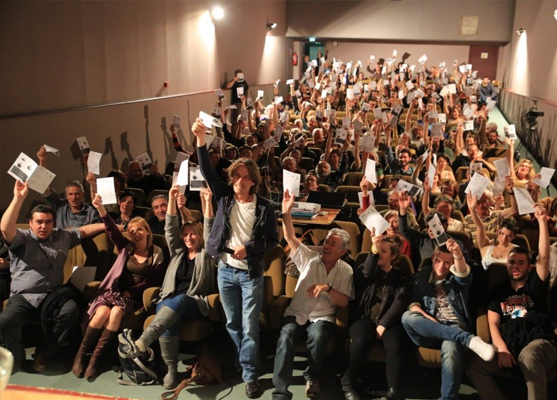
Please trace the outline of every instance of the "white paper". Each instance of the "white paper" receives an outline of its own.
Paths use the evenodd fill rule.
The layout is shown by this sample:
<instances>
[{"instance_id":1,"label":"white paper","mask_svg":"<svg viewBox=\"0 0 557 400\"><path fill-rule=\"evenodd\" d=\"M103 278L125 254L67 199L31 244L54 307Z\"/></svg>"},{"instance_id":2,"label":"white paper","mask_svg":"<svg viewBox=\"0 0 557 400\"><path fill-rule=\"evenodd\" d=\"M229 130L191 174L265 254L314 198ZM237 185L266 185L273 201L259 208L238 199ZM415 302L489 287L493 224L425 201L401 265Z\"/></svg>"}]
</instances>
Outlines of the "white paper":
<instances>
[{"instance_id":1,"label":"white paper","mask_svg":"<svg viewBox=\"0 0 557 400\"><path fill-rule=\"evenodd\" d=\"M446 114L444 113L439 113L438 116L439 123L445 124L446 122Z\"/></svg>"},{"instance_id":2,"label":"white paper","mask_svg":"<svg viewBox=\"0 0 557 400\"><path fill-rule=\"evenodd\" d=\"M364 176L365 176L368 181L372 183L377 184L376 169L376 164L374 160L370 159L368 159L366 163L366 167Z\"/></svg>"},{"instance_id":3,"label":"white paper","mask_svg":"<svg viewBox=\"0 0 557 400\"><path fill-rule=\"evenodd\" d=\"M449 90L447 86L445 86L441 89L440 94L441 97L445 97L449 94Z\"/></svg>"},{"instance_id":4,"label":"white paper","mask_svg":"<svg viewBox=\"0 0 557 400\"><path fill-rule=\"evenodd\" d=\"M426 150L422 155L421 157L423 162L425 162L427 159L429 152L429 150Z\"/></svg>"},{"instance_id":5,"label":"white paper","mask_svg":"<svg viewBox=\"0 0 557 400\"><path fill-rule=\"evenodd\" d=\"M328 94L328 90L326 89L324 89L321 93L321 97L324 98L326 98Z\"/></svg>"},{"instance_id":6,"label":"white paper","mask_svg":"<svg viewBox=\"0 0 557 400\"><path fill-rule=\"evenodd\" d=\"M256 101L258 101L262 99L263 99L264 95L264 91L262 90L258 90L258 93Z\"/></svg>"},{"instance_id":7,"label":"white paper","mask_svg":"<svg viewBox=\"0 0 557 400\"><path fill-rule=\"evenodd\" d=\"M290 85L294 83L294 79L289 79L286 81L286 85Z\"/></svg>"},{"instance_id":8,"label":"white paper","mask_svg":"<svg viewBox=\"0 0 557 400\"><path fill-rule=\"evenodd\" d=\"M223 99L225 99L225 96L222 90L220 89L218 89L214 92L217 94L218 98L222 100Z\"/></svg>"},{"instance_id":9,"label":"white paper","mask_svg":"<svg viewBox=\"0 0 557 400\"><path fill-rule=\"evenodd\" d=\"M541 177L538 179L534 179L533 182L537 184L539 186L543 188L547 188L549 186L551 179L555 173L555 169L544 167L542 167L540 173Z\"/></svg>"},{"instance_id":10,"label":"white paper","mask_svg":"<svg viewBox=\"0 0 557 400\"><path fill-rule=\"evenodd\" d=\"M415 196L420 192L420 188L419 187L408 182L403 179L400 179L396 187L396 191L400 193L402 192L406 192L410 197L414 197Z\"/></svg>"},{"instance_id":11,"label":"white paper","mask_svg":"<svg viewBox=\"0 0 557 400\"><path fill-rule=\"evenodd\" d=\"M401 100L404 99L404 92L403 90L399 90L398 94L398 98Z\"/></svg>"},{"instance_id":12,"label":"white paper","mask_svg":"<svg viewBox=\"0 0 557 400\"><path fill-rule=\"evenodd\" d=\"M376 137L366 134L362 136L362 140L361 144L362 148L362 151L366 152L370 152L374 150L374 146L375 138Z\"/></svg>"},{"instance_id":13,"label":"white paper","mask_svg":"<svg viewBox=\"0 0 557 400\"><path fill-rule=\"evenodd\" d=\"M75 138L81 151L84 155L88 154L90 150L90 147L87 140L85 136L81 137Z\"/></svg>"},{"instance_id":14,"label":"white paper","mask_svg":"<svg viewBox=\"0 0 557 400\"><path fill-rule=\"evenodd\" d=\"M278 125L274 130L273 136L278 144L278 141L279 143L281 139L283 134L283 130L282 126Z\"/></svg>"},{"instance_id":15,"label":"white paper","mask_svg":"<svg viewBox=\"0 0 557 400\"><path fill-rule=\"evenodd\" d=\"M189 183L190 191L200 191L202 187L203 188L206 187L206 182L200 170L200 167L190 167L189 170L189 179L190 177Z\"/></svg>"},{"instance_id":16,"label":"white paper","mask_svg":"<svg viewBox=\"0 0 557 400\"><path fill-rule=\"evenodd\" d=\"M343 145L346 139L348 134L347 130L343 129L337 129L336 132L335 136L335 140L334 140L336 144Z\"/></svg>"},{"instance_id":17,"label":"white paper","mask_svg":"<svg viewBox=\"0 0 557 400\"><path fill-rule=\"evenodd\" d=\"M152 161L147 153L144 153L137 157L136 156L136 160L140 165L144 172L145 171L149 170L153 163L152 162Z\"/></svg>"},{"instance_id":18,"label":"white paper","mask_svg":"<svg viewBox=\"0 0 557 400\"><path fill-rule=\"evenodd\" d=\"M509 165L508 160L507 158L502 158L494 161L493 164L496 168L498 177L503 180L506 176L510 175L510 169Z\"/></svg>"},{"instance_id":19,"label":"white paper","mask_svg":"<svg viewBox=\"0 0 557 400\"><path fill-rule=\"evenodd\" d=\"M45 150L47 152L49 152L57 156L57 157L61 157L60 156L59 150L46 144L44 144Z\"/></svg>"},{"instance_id":20,"label":"white paper","mask_svg":"<svg viewBox=\"0 0 557 400\"><path fill-rule=\"evenodd\" d=\"M346 117L346 116L342 118L342 126L345 128L349 128L351 123L350 117Z\"/></svg>"},{"instance_id":21,"label":"white paper","mask_svg":"<svg viewBox=\"0 0 557 400\"><path fill-rule=\"evenodd\" d=\"M382 109L380 108L375 108L373 111L375 118L376 119L382 119Z\"/></svg>"},{"instance_id":22,"label":"white paper","mask_svg":"<svg viewBox=\"0 0 557 400\"><path fill-rule=\"evenodd\" d=\"M275 99L274 103L277 104L283 103L283 101L284 101L282 96L276 96Z\"/></svg>"},{"instance_id":23,"label":"white paper","mask_svg":"<svg viewBox=\"0 0 557 400\"><path fill-rule=\"evenodd\" d=\"M489 185L491 181L489 179L480 174L474 174L471 178L465 190L465 194L470 192L479 199L483 194Z\"/></svg>"},{"instance_id":24,"label":"white paper","mask_svg":"<svg viewBox=\"0 0 557 400\"><path fill-rule=\"evenodd\" d=\"M236 88L237 96L238 97L240 98L244 96L244 87L238 87Z\"/></svg>"},{"instance_id":25,"label":"white paper","mask_svg":"<svg viewBox=\"0 0 557 400\"><path fill-rule=\"evenodd\" d=\"M434 179L436 172L436 167L431 163L428 170L428 176L427 176L430 189L433 188L434 183Z\"/></svg>"},{"instance_id":26,"label":"white paper","mask_svg":"<svg viewBox=\"0 0 557 400\"><path fill-rule=\"evenodd\" d=\"M514 187L513 189L515 197L519 212L519 215L523 215L532 213L536 213L535 212L534 202L529 193L525 188Z\"/></svg>"},{"instance_id":27,"label":"white paper","mask_svg":"<svg viewBox=\"0 0 557 400\"><path fill-rule=\"evenodd\" d=\"M465 121L463 125L463 130L466 131L473 131L474 129L474 121Z\"/></svg>"},{"instance_id":28,"label":"white paper","mask_svg":"<svg viewBox=\"0 0 557 400\"><path fill-rule=\"evenodd\" d=\"M371 81L369 84L370 91L371 90L376 90L377 86L377 85L376 81Z\"/></svg>"},{"instance_id":29,"label":"white paper","mask_svg":"<svg viewBox=\"0 0 557 400\"><path fill-rule=\"evenodd\" d=\"M291 196L299 197L300 193L300 188L301 176L300 174L291 172L283 169L283 188L285 191L288 190Z\"/></svg>"},{"instance_id":30,"label":"white paper","mask_svg":"<svg viewBox=\"0 0 557 400\"><path fill-rule=\"evenodd\" d=\"M266 149L270 148L274 148L277 143L276 139L274 137L270 137L270 138L264 141L262 145L264 146L262 147Z\"/></svg>"},{"instance_id":31,"label":"white paper","mask_svg":"<svg viewBox=\"0 0 557 400\"><path fill-rule=\"evenodd\" d=\"M463 64L459 66L459 69L460 73L464 74L467 73L467 69L466 64Z\"/></svg>"},{"instance_id":32,"label":"white paper","mask_svg":"<svg viewBox=\"0 0 557 400\"><path fill-rule=\"evenodd\" d=\"M494 109L495 105L496 105L496 101L492 100L487 100L486 105L486 110L488 111Z\"/></svg>"},{"instance_id":33,"label":"white paper","mask_svg":"<svg viewBox=\"0 0 557 400\"><path fill-rule=\"evenodd\" d=\"M354 97L354 90L353 88L349 88L346 90L347 98L348 99L353 99Z\"/></svg>"},{"instance_id":34,"label":"white paper","mask_svg":"<svg viewBox=\"0 0 557 400\"><path fill-rule=\"evenodd\" d=\"M199 114L199 118L202 119L203 125L205 125L205 127L209 129L213 126L220 128L222 128L222 124L221 120L210 115L200 110Z\"/></svg>"},{"instance_id":35,"label":"white paper","mask_svg":"<svg viewBox=\"0 0 557 400\"><path fill-rule=\"evenodd\" d=\"M180 167L183 161L188 160L190 156L187 154L183 152L177 152L177 153L174 164L174 170L175 172L179 172ZM214 139L214 136L209 135L205 135L211 137L210 142L212 143ZM211 147L210 146L209 142L207 140L207 148Z\"/></svg>"},{"instance_id":36,"label":"white paper","mask_svg":"<svg viewBox=\"0 0 557 400\"><path fill-rule=\"evenodd\" d=\"M424 64L427 60L427 56L425 54L421 56L418 61L419 61L420 64Z\"/></svg>"},{"instance_id":37,"label":"white paper","mask_svg":"<svg viewBox=\"0 0 557 400\"><path fill-rule=\"evenodd\" d=\"M449 91L449 93L454 94L458 93L457 92L456 84L452 83L453 84L448 84L447 87Z\"/></svg>"},{"instance_id":38,"label":"white paper","mask_svg":"<svg viewBox=\"0 0 557 400\"><path fill-rule=\"evenodd\" d=\"M516 128L514 124L510 124L512 125L508 125L505 129L506 133L510 140L511 139L515 139L517 138L516 133Z\"/></svg>"},{"instance_id":39,"label":"white paper","mask_svg":"<svg viewBox=\"0 0 557 400\"><path fill-rule=\"evenodd\" d=\"M443 135L443 124L439 123L435 123L431 124L432 127L431 132L431 136L434 137L442 137Z\"/></svg>"},{"instance_id":40,"label":"white paper","mask_svg":"<svg viewBox=\"0 0 557 400\"><path fill-rule=\"evenodd\" d=\"M470 174L471 178L474 174L479 173L477 174L482 174L482 170L483 166L481 162L472 162L470 165Z\"/></svg>"},{"instance_id":41,"label":"white paper","mask_svg":"<svg viewBox=\"0 0 557 400\"><path fill-rule=\"evenodd\" d=\"M505 188L505 182L504 178L500 178L496 175L494 182L492 190L493 193L493 197L496 197L500 195L504 192Z\"/></svg>"},{"instance_id":42,"label":"white paper","mask_svg":"<svg viewBox=\"0 0 557 400\"><path fill-rule=\"evenodd\" d=\"M408 90L412 90L414 87L414 85L412 81L406 81L406 86Z\"/></svg>"},{"instance_id":43,"label":"white paper","mask_svg":"<svg viewBox=\"0 0 557 400\"><path fill-rule=\"evenodd\" d=\"M180 165L178 176L176 182L177 185L182 186L187 186L189 182L189 160L184 160Z\"/></svg>"},{"instance_id":44,"label":"white paper","mask_svg":"<svg viewBox=\"0 0 557 400\"><path fill-rule=\"evenodd\" d=\"M375 61L375 55L371 54L373 55L370 55L370 61L373 62Z\"/></svg>"},{"instance_id":45,"label":"white paper","mask_svg":"<svg viewBox=\"0 0 557 400\"><path fill-rule=\"evenodd\" d=\"M173 124L176 128L180 128L181 126L181 117L177 115L173 115Z\"/></svg>"},{"instance_id":46,"label":"white paper","mask_svg":"<svg viewBox=\"0 0 557 400\"><path fill-rule=\"evenodd\" d=\"M19 154L19 155L8 171L8 174L15 178L23 182L28 182L29 188L43 194L49 186L55 176L52 172L45 168L40 166L32 159L23 152Z\"/></svg>"},{"instance_id":47,"label":"white paper","mask_svg":"<svg viewBox=\"0 0 557 400\"><path fill-rule=\"evenodd\" d=\"M362 222L370 231L375 229L375 235L379 236L383 234L390 226L389 222L385 220L381 214L376 210L374 206L370 205L359 217Z\"/></svg>"},{"instance_id":48,"label":"white paper","mask_svg":"<svg viewBox=\"0 0 557 400\"><path fill-rule=\"evenodd\" d=\"M102 200L102 205L114 204L118 203L115 190L114 183L114 177L109 177L107 178L99 178L96 180L97 184L97 194L99 194Z\"/></svg>"},{"instance_id":49,"label":"white paper","mask_svg":"<svg viewBox=\"0 0 557 400\"><path fill-rule=\"evenodd\" d=\"M99 153L94 151L90 151L88 156L87 163L87 170L92 173L96 175L100 175L100 163L102 155L102 153Z\"/></svg>"},{"instance_id":50,"label":"white paper","mask_svg":"<svg viewBox=\"0 0 557 400\"><path fill-rule=\"evenodd\" d=\"M448 241L448 237L437 214L435 214L433 218L428 222L428 226L433 234L439 246L443 245L444 244Z\"/></svg>"}]
</instances>

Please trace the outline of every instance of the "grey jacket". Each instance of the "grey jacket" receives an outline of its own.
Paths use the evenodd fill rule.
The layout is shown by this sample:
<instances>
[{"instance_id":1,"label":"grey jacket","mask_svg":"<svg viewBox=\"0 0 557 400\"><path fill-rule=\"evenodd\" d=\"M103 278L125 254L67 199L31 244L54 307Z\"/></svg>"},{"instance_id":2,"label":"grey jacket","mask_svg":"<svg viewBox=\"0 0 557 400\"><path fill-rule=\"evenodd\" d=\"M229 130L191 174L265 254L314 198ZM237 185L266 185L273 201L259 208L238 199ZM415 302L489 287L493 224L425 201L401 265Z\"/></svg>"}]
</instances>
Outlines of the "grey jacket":
<instances>
[{"instance_id":1,"label":"grey jacket","mask_svg":"<svg viewBox=\"0 0 557 400\"><path fill-rule=\"evenodd\" d=\"M208 316L208 307L207 296L218 292L216 280L216 272L215 261L211 255L210 256L204 248L196 254L194 270L190 286L186 294L196 300L202 314ZM178 216L166 214L165 235L169 249L171 258L161 289L159 296L155 301L155 304L166 298L175 295L176 274L184 256L187 256L187 250L181 238ZM204 218L203 232L204 238L208 238L213 222L213 218Z\"/></svg>"}]
</instances>

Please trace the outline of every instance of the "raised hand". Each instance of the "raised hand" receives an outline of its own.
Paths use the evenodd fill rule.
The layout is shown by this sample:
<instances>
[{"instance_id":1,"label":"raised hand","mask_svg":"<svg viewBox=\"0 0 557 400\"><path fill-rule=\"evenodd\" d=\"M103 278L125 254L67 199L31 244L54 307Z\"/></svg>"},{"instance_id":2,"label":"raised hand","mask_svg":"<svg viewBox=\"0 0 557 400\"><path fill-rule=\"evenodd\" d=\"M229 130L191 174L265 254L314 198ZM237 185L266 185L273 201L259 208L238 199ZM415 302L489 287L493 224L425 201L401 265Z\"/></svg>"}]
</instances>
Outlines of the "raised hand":
<instances>
[{"instance_id":1,"label":"raised hand","mask_svg":"<svg viewBox=\"0 0 557 400\"><path fill-rule=\"evenodd\" d=\"M177 185L173 185L169 191L169 199L176 199L179 193L179 186Z\"/></svg>"},{"instance_id":2,"label":"raised hand","mask_svg":"<svg viewBox=\"0 0 557 400\"><path fill-rule=\"evenodd\" d=\"M402 192L400 193L399 194L399 207L401 212L406 212L410 205L410 198L407 193L408 192Z\"/></svg>"},{"instance_id":3,"label":"raised hand","mask_svg":"<svg viewBox=\"0 0 557 400\"><path fill-rule=\"evenodd\" d=\"M192 131L196 137L200 138L202 137L204 138L205 133L207 129L200 118L197 118L195 123L192 126Z\"/></svg>"},{"instance_id":4,"label":"raised hand","mask_svg":"<svg viewBox=\"0 0 557 400\"><path fill-rule=\"evenodd\" d=\"M212 191L209 189L211 188L201 188L200 193L201 199L206 202L210 202L212 199Z\"/></svg>"},{"instance_id":5,"label":"raised hand","mask_svg":"<svg viewBox=\"0 0 557 400\"><path fill-rule=\"evenodd\" d=\"M27 181L24 183L18 179L15 181L14 190L14 197L19 198L25 199L27 195L29 190Z\"/></svg>"},{"instance_id":6,"label":"raised hand","mask_svg":"<svg viewBox=\"0 0 557 400\"><path fill-rule=\"evenodd\" d=\"M37 153L37 157L41 166L43 165L46 159L47 155L46 148L45 150L44 144L43 147L42 145Z\"/></svg>"},{"instance_id":7,"label":"raised hand","mask_svg":"<svg viewBox=\"0 0 557 400\"><path fill-rule=\"evenodd\" d=\"M446 244L447 249L451 252L454 257L454 258L459 259L463 257L463 254L459 245L454 239L449 239Z\"/></svg>"},{"instance_id":8,"label":"raised hand","mask_svg":"<svg viewBox=\"0 0 557 400\"><path fill-rule=\"evenodd\" d=\"M96 194L92 201L92 205L98 210L101 208L99 207L103 207L102 203L102 199L100 195L98 194Z\"/></svg>"},{"instance_id":9,"label":"raised hand","mask_svg":"<svg viewBox=\"0 0 557 400\"><path fill-rule=\"evenodd\" d=\"M288 190L285 190L283 197L282 206L282 213L285 214L290 214L291 211L293 207L294 201L294 196L291 195Z\"/></svg>"},{"instance_id":10,"label":"raised hand","mask_svg":"<svg viewBox=\"0 0 557 400\"><path fill-rule=\"evenodd\" d=\"M474 210L477 204L477 197L475 196L470 192L467 194L466 200L467 200L468 209L472 212L472 210Z\"/></svg>"},{"instance_id":11,"label":"raised hand","mask_svg":"<svg viewBox=\"0 0 557 400\"><path fill-rule=\"evenodd\" d=\"M546 221L547 217L547 213L546 208L538 204L537 206L536 204L535 214L534 214L537 220L541 222L544 221Z\"/></svg>"}]
</instances>

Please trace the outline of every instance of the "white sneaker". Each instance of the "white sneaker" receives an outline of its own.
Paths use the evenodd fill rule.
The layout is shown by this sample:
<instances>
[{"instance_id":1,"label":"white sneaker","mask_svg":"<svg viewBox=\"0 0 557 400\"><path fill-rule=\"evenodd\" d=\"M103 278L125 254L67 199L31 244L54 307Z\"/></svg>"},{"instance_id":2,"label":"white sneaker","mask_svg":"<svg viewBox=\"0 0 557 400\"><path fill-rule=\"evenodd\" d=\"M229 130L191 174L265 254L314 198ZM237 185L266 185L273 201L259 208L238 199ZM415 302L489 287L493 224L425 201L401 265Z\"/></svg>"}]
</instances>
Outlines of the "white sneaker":
<instances>
[{"instance_id":1,"label":"white sneaker","mask_svg":"<svg viewBox=\"0 0 557 400\"><path fill-rule=\"evenodd\" d=\"M494 359L495 353L495 346L491 344L485 343L479 336L474 336L471 340L468 346L472 351L476 353L479 357L485 361L490 361Z\"/></svg>"},{"instance_id":2,"label":"white sneaker","mask_svg":"<svg viewBox=\"0 0 557 400\"><path fill-rule=\"evenodd\" d=\"M307 380L306 385L305 392L307 397L312 398L317 397L319 394L320 390L319 381L315 380Z\"/></svg>"}]
</instances>

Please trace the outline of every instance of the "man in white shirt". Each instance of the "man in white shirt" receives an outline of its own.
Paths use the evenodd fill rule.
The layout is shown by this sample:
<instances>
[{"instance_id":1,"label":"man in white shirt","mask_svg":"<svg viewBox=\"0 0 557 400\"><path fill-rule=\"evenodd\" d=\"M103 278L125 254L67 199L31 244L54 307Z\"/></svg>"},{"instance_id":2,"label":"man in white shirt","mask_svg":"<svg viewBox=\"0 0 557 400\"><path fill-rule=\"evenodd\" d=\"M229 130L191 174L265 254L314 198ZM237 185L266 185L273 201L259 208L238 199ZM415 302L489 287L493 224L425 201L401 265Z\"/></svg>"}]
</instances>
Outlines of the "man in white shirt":
<instances>
[{"instance_id":1,"label":"man in white shirt","mask_svg":"<svg viewBox=\"0 0 557 400\"><path fill-rule=\"evenodd\" d=\"M287 190L283 196L282 212L284 237L291 248L291 257L300 272L294 296L284 315L283 325L277 347L273 379L274 386L273 399L291 399L293 394L287 390L291 382L295 351L294 346L297 339L306 331L308 336L307 345L309 351L308 358L308 366L304 373L306 381L306 395L313 398L319 394L319 372L325 356L327 344L335 329L335 314L338 307L346 307L350 300L354 298L353 273L351 266L340 259L346 253L350 240L348 233L341 229L332 229L327 236L323 245L323 254L310 250L296 238L291 216L294 199Z\"/></svg>"}]
</instances>

